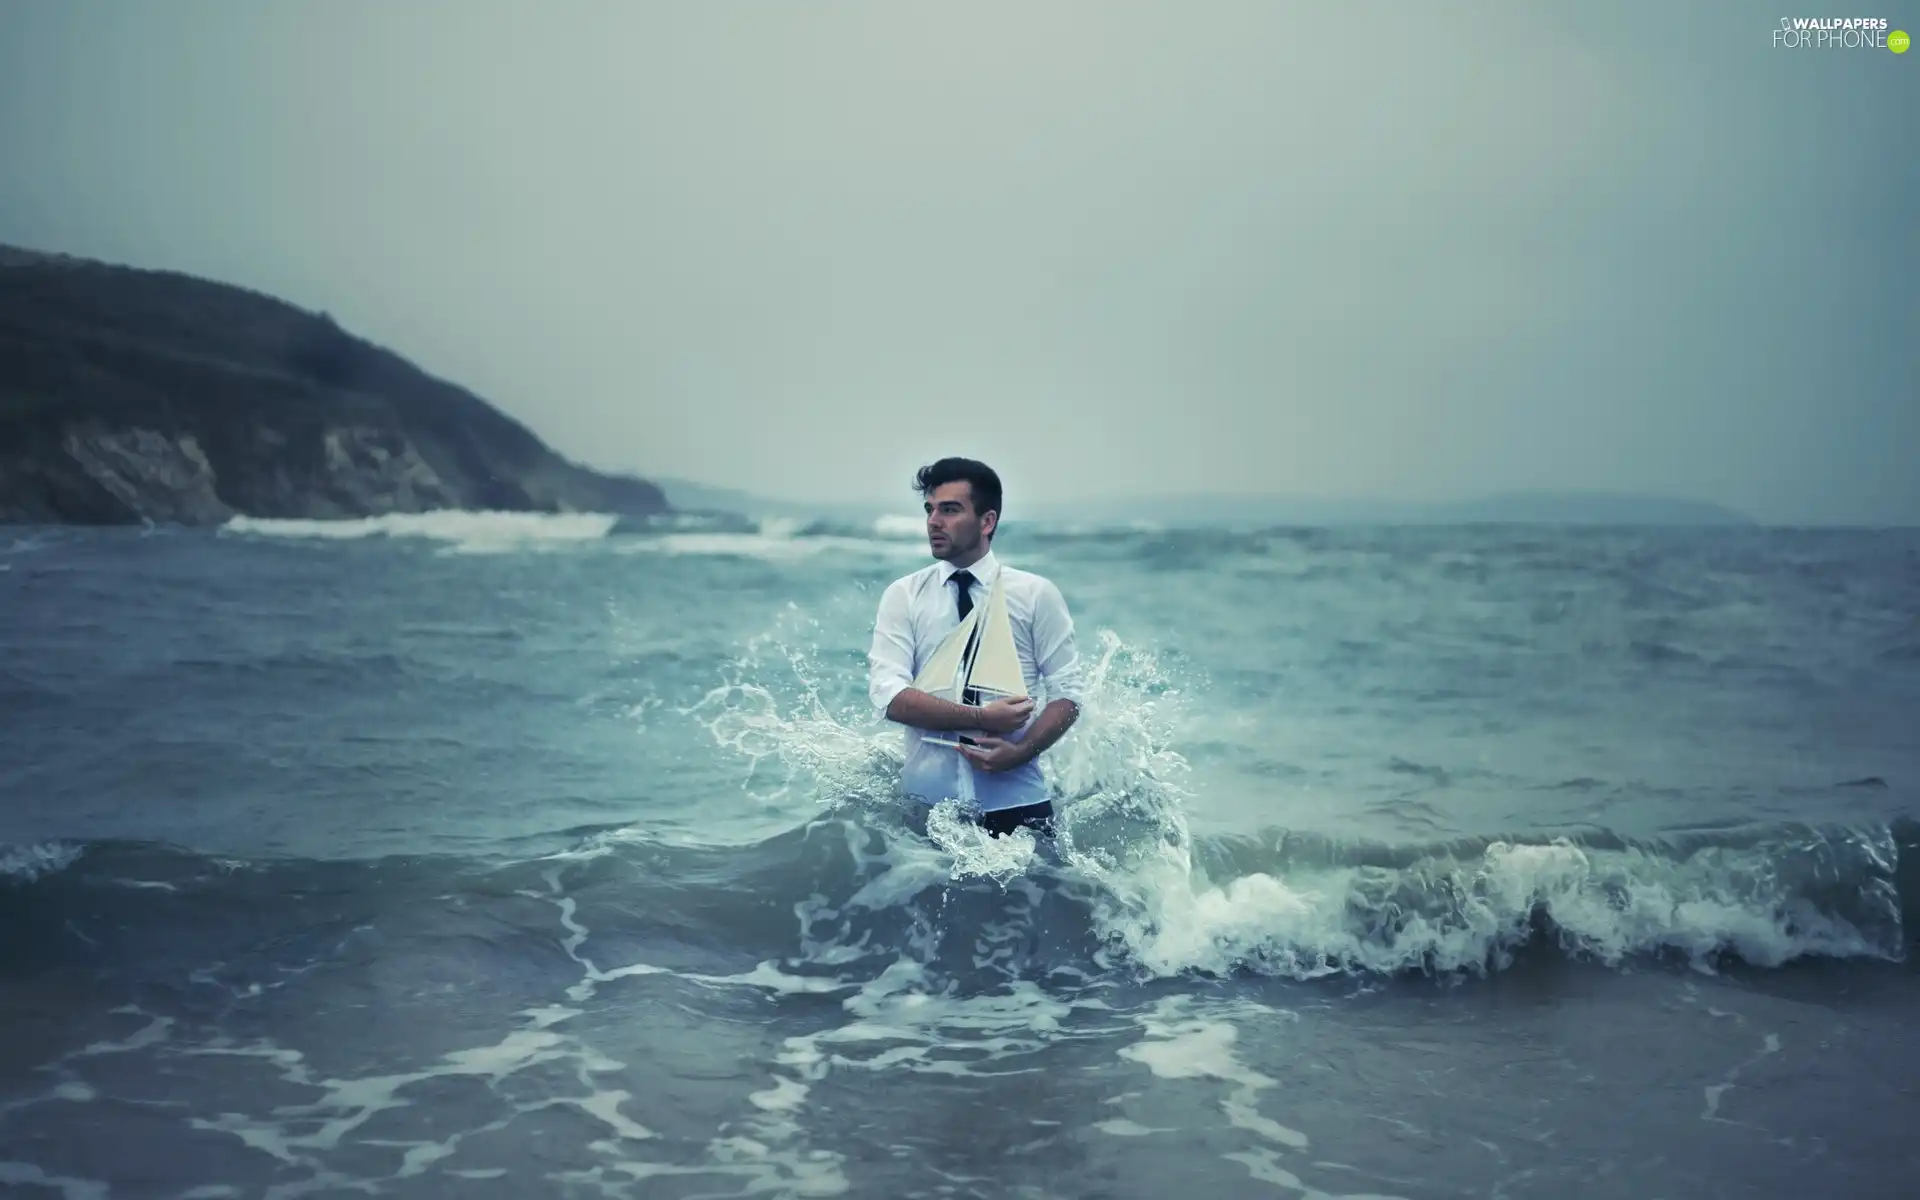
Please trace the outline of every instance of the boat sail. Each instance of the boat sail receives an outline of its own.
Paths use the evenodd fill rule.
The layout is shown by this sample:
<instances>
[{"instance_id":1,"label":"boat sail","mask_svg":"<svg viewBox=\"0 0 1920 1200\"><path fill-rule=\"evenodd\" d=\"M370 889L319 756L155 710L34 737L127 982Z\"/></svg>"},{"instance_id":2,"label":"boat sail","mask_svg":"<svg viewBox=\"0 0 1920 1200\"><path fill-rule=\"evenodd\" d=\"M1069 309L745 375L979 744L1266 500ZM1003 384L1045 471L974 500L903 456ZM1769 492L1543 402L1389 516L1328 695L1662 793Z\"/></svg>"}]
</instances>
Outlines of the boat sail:
<instances>
[{"instance_id":1,"label":"boat sail","mask_svg":"<svg viewBox=\"0 0 1920 1200\"><path fill-rule=\"evenodd\" d=\"M1029 695L1020 664L1002 586L1003 575L997 573L985 604L972 610L937 648L913 682L914 687L951 702L979 706L1001 698L1023 698ZM972 743L971 738L951 731L923 733L923 740L954 747Z\"/></svg>"}]
</instances>

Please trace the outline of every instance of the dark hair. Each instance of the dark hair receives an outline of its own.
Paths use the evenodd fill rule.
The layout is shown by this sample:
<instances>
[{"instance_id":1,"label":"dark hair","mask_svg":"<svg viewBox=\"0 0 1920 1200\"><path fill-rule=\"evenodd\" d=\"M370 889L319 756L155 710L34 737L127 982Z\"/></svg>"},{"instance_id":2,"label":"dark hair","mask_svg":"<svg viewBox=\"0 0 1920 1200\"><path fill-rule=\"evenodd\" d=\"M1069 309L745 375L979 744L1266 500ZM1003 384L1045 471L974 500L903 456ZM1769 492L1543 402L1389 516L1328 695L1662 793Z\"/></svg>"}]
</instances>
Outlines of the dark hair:
<instances>
[{"instance_id":1,"label":"dark hair","mask_svg":"<svg viewBox=\"0 0 1920 1200\"><path fill-rule=\"evenodd\" d=\"M914 487L923 496L944 484L964 480L970 485L971 497L976 516L989 512L1001 513L1002 487L998 474L983 462L959 457L948 457L921 468L916 475Z\"/></svg>"}]
</instances>

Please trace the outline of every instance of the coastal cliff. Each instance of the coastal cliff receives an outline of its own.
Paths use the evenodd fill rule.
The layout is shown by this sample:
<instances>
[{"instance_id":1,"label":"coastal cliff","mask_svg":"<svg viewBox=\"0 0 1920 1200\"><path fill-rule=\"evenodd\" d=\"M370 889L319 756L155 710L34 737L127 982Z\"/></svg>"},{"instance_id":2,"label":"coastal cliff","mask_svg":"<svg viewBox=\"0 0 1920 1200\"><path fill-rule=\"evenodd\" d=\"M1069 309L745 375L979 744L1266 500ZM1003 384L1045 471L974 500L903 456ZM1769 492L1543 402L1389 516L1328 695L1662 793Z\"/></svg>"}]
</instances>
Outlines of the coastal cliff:
<instances>
[{"instance_id":1,"label":"coastal cliff","mask_svg":"<svg viewBox=\"0 0 1920 1200\"><path fill-rule=\"evenodd\" d=\"M193 277L0 247L0 522L215 525L236 515L328 519L452 509L652 515L671 511L661 490L646 480L597 472L563 459L524 427L468 391L427 374L392 352L350 334L328 318L254 292Z\"/></svg>"}]
</instances>

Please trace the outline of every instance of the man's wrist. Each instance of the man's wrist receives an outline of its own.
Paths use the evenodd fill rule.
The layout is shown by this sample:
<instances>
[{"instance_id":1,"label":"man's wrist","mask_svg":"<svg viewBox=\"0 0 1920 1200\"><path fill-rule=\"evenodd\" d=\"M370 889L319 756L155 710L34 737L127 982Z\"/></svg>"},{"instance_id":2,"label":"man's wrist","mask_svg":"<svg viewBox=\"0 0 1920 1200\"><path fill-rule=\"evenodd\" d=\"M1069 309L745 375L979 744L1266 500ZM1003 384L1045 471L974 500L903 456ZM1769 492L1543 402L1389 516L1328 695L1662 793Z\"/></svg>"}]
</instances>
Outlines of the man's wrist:
<instances>
[{"instance_id":1,"label":"man's wrist","mask_svg":"<svg viewBox=\"0 0 1920 1200\"><path fill-rule=\"evenodd\" d=\"M1014 744L1019 752L1019 762L1015 765L1023 765L1039 758L1057 739L1041 733L1035 736L1038 731L1030 730L1028 737Z\"/></svg>"}]
</instances>

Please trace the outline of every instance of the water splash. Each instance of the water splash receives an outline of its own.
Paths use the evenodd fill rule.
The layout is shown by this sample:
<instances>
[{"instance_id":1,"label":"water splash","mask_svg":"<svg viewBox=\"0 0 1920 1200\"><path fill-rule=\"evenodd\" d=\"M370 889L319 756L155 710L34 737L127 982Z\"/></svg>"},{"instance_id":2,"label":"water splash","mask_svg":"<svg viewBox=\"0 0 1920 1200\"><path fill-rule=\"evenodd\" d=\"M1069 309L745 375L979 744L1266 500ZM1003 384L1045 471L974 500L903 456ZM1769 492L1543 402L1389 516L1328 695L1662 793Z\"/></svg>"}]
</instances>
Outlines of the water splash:
<instances>
[{"instance_id":1,"label":"water splash","mask_svg":"<svg viewBox=\"0 0 1920 1200\"><path fill-rule=\"evenodd\" d=\"M826 808L891 800L902 754L890 728L878 725L864 704L844 699L850 689L843 681L836 688L820 659L820 621L790 602L778 617L774 628L752 638L724 671L724 681L681 712L703 725L717 746L747 761L742 789L763 803L785 798L800 789ZM836 705L828 699L837 693L844 698Z\"/></svg>"}]
</instances>

